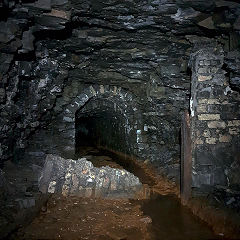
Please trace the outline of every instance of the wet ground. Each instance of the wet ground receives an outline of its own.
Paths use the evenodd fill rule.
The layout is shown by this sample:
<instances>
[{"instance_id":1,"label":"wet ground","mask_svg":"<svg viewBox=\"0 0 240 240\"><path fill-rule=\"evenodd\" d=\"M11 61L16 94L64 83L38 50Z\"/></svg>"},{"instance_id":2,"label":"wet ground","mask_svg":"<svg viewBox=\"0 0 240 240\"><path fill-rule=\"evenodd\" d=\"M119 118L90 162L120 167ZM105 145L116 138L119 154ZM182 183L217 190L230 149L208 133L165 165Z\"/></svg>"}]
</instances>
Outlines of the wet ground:
<instances>
[{"instance_id":1,"label":"wet ground","mask_svg":"<svg viewBox=\"0 0 240 240\"><path fill-rule=\"evenodd\" d=\"M146 187L145 195L138 199L106 199L82 198L74 196L69 197L65 197L57 195L52 195L47 204L42 210L39 216L29 225L25 228L20 229L11 239L64 239L71 240L79 239L102 240L109 239L118 240L122 239L137 240L145 239L154 240L193 240L224 239L219 236L216 236L207 225L191 213L189 209L181 205L179 200L176 196L176 188L169 183L163 180L145 172L142 168L138 167L113 153L105 151L100 151L91 148L87 148L79 155L86 156L97 167L109 165L110 167L124 168L132 172L139 177Z\"/></svg>"},{"instance_id":2,"label":"wet ground","mask_svg":"<svg viewBox=\"0 0 240 240\"><path fill-rule=\"evenodd\" d=\"M218 239L205 224L201 222L186 209L181 206L176 198L169 196L157 196L147 200L133 201L129 200L95 199L72 197L67 197L53 195L49 201L46 212L42 212L27 228L18 232L14 239L61 239L72 240L79 239L102 240L114 239L118 240L122 239L137 240L137 239L156 240L160 239L167 240L195 240Z\"/></svg>"}]
</instances>

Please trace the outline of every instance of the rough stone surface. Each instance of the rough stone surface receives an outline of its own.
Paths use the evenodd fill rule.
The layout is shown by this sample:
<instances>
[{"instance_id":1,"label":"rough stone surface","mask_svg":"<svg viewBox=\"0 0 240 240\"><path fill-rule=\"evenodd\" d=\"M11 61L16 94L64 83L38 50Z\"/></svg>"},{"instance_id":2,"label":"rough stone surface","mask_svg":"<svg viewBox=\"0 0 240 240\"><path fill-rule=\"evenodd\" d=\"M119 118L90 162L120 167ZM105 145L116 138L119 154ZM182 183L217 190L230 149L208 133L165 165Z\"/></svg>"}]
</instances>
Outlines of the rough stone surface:
<instances>
[{"instance_id":1,"label":"rough stone surface","mask_svg":"<svg viewBox=\"0 0 240 240\"><path fill-rule=\"evenodd\" d=\"M202 49L193 54L192 65L192 85L191 106L192 126L191 126L193 145L193 153L192 186L196 189L204 189L208 185L212 190L218 185L230 189L239 190L240 185L237 182L235 172L240 170L238 165L239 159L240 140L239 135L239 102L240 96L236 89L238 87L232 84L232 80L227 78L223 69L224 57L222 47L220 46L213 48L211 43L205 43L205 50ZM203 68L207 68L206 76L208 77L208 81L202 80L201 76ZM239 56L234 53L229 54L227 61L229 61L229 56ZM199 46L200 43L196 43L196 51ZM203 91L209 93L203 95ZM229 65L232 69L234 65Z\"/></svg>"},{"instance_id":2,"label":"rough stone surface","mask_svg":"<svg viewBox=\"0 0 240 240\"><path fill-rule=\"evenodd\" d=\"M123 194L128 194L133 196L136 191L140 189L141 185L139 179L132 174L125 170L112 168L107 166L99 168L94 167L92 163L84 158L76 160L69 159L65 159L55 155L46 155L46 160L39 181L39 190L43 193L61 193L65 196L72 195L84 196L88 197L95 196L101 196L106 197L110 195L116 194L116 196Z\"/></svg>"},{"instance_id":3,"label":"rough stone surface","mask_svg":"<svg viewBox=\"0 0 240 240\"><path fill-rule=\"evenodd\" d=\"M239 18L240 6L236 1L202 0L191 1L179 0L121 1L61 0L13 1L0 2L0 158L1 166L8 158L18 163L25 157L33 160L41 166L47 152L73 158L76 148L75 134L82 126L75 130L76 114L81 120L84 114L95 124L99 116L98 134L100 143L150 162L157 168L158 172L176 180L180 178L179 169L180 149L179 132L182 113L188 109L191 92L191 75L196 73L199 92L195 99L199 102L211 100L213 103L198 105L196 111L202 114L220 114L220 121L237 120L235 116L239 111L239 99L232 96L239 92ZM195 73L190 65L196 54L206 49L205 42L211 42L212 50L221 45L223 59L209 55L199 60L199 66ZM238 130L225 127L226 132L218 133L224 135L232 134L232 141L236 142ZM228 82L223 77L223 68L228 73ZM110 141L110 133L115 130L114 138ZM204 142L204 138L198 136L198 143ZM109 129L103 124L106 117ZM90 115L87 109L91 109L95 115ZM205 122L204 129L208 128ZM31 153L44 153L38 155ZM213 143L213 139L207 140Z\"/></svg>"}]
</instances>

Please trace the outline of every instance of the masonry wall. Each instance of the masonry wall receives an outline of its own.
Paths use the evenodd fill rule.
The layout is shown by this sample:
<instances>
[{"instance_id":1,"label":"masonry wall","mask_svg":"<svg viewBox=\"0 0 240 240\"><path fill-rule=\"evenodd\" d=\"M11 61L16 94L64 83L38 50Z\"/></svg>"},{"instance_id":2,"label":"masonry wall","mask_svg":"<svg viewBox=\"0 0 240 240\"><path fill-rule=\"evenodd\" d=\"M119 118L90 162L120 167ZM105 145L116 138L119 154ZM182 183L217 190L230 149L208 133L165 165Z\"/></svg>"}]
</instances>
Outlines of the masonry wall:
<instances>
[{"instance_id":1,"label":"masonry wall","mask_svg":"<svg viewBox=\"0 0 240 240\"><path fill-rule=\"evenodd\" d=\"M191 118L191 126L193 146L192 161L193 159L192 180L192 188L204 191L210 190L217 186L221 186L225 188L235 189L239 189L240 185L240 120L240 93L231 89L229 82L229 77L223 69L224 53L221 46L205 43L205 45L196 45L196 50L192 56L192 63Z\"/></svg>"},{"instance_id":2,"label":"masonry wall","mask_svg":"<svg viewBox=\"0 0 240 240\"><path fill-rule=\"evenodd\" d=\"M125 98L120 105L130 105L133 99L137 104L133 123L129 121L132 133L129 137L132 141L131 148L136 156L153 164L158 172L174 179L179 178L180 144L179 137L182 113L189 108L190 88L191 81L188 66L190 56L194 51L194 41L200 40L202 36L209 37L209 41L225 44L224 51L239 49L239 15L240 3L225 1L181 1L165 0L133 1L103 0L95 1L91 0L25 1L6 0L0 3L0 166L9 159L19 163L24 157L24 152L29 153L33 161L37 161L47 153L73 154L75 145L75 113L79 107L84 106L86 96L92 97L90 86L96 86L97 92L101 89L123 89L132 99ZM230 80L235 89L239 89L239 72L234 60L234 54L224 62L233 74Z\"/></svg>"}]
</instances>

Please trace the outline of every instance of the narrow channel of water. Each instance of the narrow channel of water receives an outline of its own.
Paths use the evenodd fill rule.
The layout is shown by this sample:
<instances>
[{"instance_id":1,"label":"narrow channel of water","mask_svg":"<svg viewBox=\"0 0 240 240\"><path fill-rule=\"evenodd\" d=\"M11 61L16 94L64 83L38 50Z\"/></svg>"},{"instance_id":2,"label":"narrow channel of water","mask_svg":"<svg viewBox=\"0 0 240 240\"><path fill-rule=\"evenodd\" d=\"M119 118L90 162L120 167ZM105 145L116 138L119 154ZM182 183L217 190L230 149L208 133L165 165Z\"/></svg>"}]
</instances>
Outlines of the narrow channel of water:
<instances>
[{"instance_id":1,"label":"narrow channel of water","mask_svg":"<svg viewBox=\"0 0 240 240\"><path fill-rule=\"evenodd\" d=\"M143 213L151 218L152 222L149 226L149 230L153 239L151 240L215 240L224 239L219 236L216 236L208 225L192 214L190 210L182 205L177 197L173 195L162 195L153 191L149 198L142 200L133 200L131 201L140 203ZM134 163L127 161L127 159L112 152L105 150L101 149L94 149L89 148L89 151L85 151L86 155L98 156L98 158L92 158L92 162L96 167L100 167L106 165L114 166L116 164L124 168L139 177L140 181L145 184L149 185L150 188L156 184L151 177L147 176L144 172L145 171L134 164Z\"/></svg>"},{"instance_id":2,"label":"narrow channel of water","mask_svg":"<svg viewBox=\"0 0 240 240\"><path fill-rule=\"evenodd\" d=\"M162 239L171 240L210 240L222 239L214 234L210 228L203 222L197 217L192 214L189 209L181 205L180 201L175 197L177 196L153 194L149 199L141 201L142 210L144 214L150 216L152 220L152 223L150 227L150 230L155 238L152 240L158 240Z\"/></svg>"}]
</instances>

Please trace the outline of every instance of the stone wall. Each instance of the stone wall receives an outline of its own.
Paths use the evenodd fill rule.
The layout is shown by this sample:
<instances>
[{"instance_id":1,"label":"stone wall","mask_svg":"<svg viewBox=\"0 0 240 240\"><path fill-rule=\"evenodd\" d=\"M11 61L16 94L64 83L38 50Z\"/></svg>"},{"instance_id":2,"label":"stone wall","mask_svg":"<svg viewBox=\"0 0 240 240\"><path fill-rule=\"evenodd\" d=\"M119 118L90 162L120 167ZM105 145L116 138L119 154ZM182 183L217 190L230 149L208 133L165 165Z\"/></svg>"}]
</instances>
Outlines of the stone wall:
<instances>
[{"instance_id":1,"label":"stone wall","mask_svg":"<svg viewBox=\"0 0 240 240\"><path fill-rule=\"evenodd\" d=\"M223 45L225 51L239 49L239 14L240 4L233 2L213 0L206 3L202 1L174 1L170 0L130 1L104 0L94 1L90 0L68 1L64 0L10 1L6 0L0 6L0 147L1 164L8 159L21 162L25 151L30 159L41 162L46 153L73 154L75 149L75 113L87 103L86 95L94 101L91 85L99 93L102 89L113 92L121 90L132 98L124 98L120 101L121 95L112 99L124 113L126 104L130 106L124 118L127 123L124 132L131 129L126 139L130 142L131 153L152 163L159 172L176 179L179 175L180 144L179 139L180 125L182 112L189 108L190 88L190 75L188 64L191 53L195 51L193 38L200 40L199 36L207 36L215 44L215 38ZM238 89L238 69L232 59L236 59L235 55L230 55L225 59L226 69L231 72L231 85ZM135 114L127 114L133 110ZM98 98L103 98L101 93Z\"/></svg>"},{"instance_id":2,"label":"stone wall","mask_svg":"<svg viewBox=\"0 0 240 240\"><path fill-rule=\"evenodd\" d=\"M60 193L65 196L74 195L86 197L129 197L131 198L136 197L136 193L141 190L142 185L139 179L131 173L123 169L118 169L107 166L99 168L93 166L93 164L85 158L77 159L79 160L65 159L52 154L47 155L45 163L39 179L39 190L43 193Z\"/></svg>"},{"instance_id":3,"label":"stone wall","mask_svg":"<svg viewBox=\"0 0 240 240\"><path fill-rule=\"evenodd\" d=\"M213 43L206 42L200 45L196 43L196 51L192 56L192 83L191 110L192 124L191 128L192 132L193 148L193 161L192 184L193 188L199 188L205 191L214 186L221 186L236 190L239 189L240 183L239 173L240 167L240 107L239 109L240 93L231 88L229 78L223 69L224 59L224 53L221 46L216 47Z\"/></svg>"}]
</instances>

